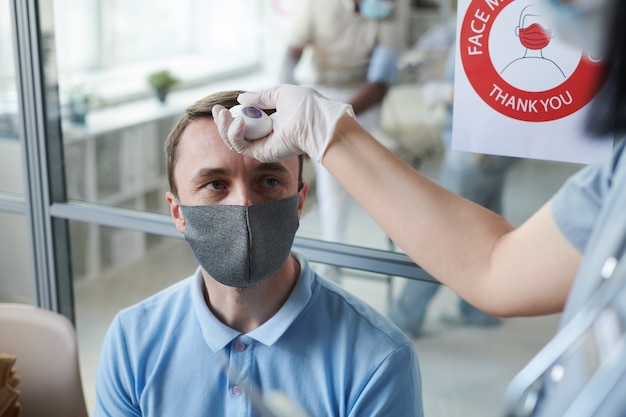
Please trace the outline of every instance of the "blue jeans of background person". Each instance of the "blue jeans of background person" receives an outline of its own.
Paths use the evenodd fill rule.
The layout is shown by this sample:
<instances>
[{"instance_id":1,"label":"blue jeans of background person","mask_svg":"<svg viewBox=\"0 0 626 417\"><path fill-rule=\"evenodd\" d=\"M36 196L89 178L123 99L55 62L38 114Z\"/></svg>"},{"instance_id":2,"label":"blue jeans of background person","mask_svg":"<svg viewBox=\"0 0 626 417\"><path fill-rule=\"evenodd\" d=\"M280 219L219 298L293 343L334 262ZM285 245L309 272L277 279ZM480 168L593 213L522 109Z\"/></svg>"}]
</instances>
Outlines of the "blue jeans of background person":
<instances>
[{"instance_id":1,"label":"blue jeans of background person","mask_svg":"<svg viewBox=\"0 0 626 417\"><path fill-rule=\"evenodd\" d=\"M445 154L438 181L440 185L461 196L477 203L497 213L502 214L502 196L507 172L517 159L511 157L477 154L457 151L447 150ZM440 287L438 284L414 280L407 280L399 296L390 308L389 314L392 321L407 333L416 336L420 334L425 318L428 305ZM459 310L463 322L478 325L493 325L498 323L499 319L472 306L463 299L459 299Z\"/></svg>"}]
</instances>

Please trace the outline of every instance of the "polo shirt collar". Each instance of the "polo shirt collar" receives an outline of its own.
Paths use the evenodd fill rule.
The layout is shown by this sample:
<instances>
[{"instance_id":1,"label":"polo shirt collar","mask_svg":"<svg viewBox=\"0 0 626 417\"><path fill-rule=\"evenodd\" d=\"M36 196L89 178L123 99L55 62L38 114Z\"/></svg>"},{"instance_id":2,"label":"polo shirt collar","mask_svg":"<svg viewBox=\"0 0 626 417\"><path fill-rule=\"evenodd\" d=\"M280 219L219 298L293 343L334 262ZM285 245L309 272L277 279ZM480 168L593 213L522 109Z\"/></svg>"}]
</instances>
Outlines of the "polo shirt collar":
<instances>
[{"instance_id":1,"label":"polo shirt collar","mask_svg":"<svg viewBox=\"0 0 626 417\"><path fill-rule=\"evenodd\" d=\"M276 314L256 329L245 335L265 345L270 346L276 342L292 324L306 306L311 298L314 279L314 274L307 261L302 255L292 251L292 254L300 264L301 272L294 288L286 301ZM242 334L227 326L216 318L206 304L203 295L204 284L200 268L198 268L190 287L193 306L205 341L213 352L217 352L225 347L236 338Z\"/></svg>"}]
</instances>

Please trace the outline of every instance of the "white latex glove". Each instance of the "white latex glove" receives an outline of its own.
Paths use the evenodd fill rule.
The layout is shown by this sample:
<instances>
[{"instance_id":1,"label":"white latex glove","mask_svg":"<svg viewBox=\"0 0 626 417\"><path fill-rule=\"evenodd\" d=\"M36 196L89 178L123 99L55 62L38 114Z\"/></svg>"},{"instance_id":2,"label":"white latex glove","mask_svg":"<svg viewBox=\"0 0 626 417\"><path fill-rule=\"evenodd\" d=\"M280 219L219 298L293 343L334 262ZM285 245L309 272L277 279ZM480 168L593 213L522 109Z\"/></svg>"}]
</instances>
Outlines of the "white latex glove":
<instances>
[{"instance_id":1,"label":"white latex glove","mask_svg":"<svg viewBox=\"0 0 626 417\"><path fill-rule=\"evenodd\" d=\"M276 109L275 113L270 116L273 123L273 131L264 138L252 141L243 139L245 124L241 118L234 119L229 111L219 105L213 106L212 113L220 134L228 147L237 152L264 162L271 162L306 153L314 160L321 163L325 152L333 136L337 121L346 113L354 118L354 113L351 105L330 100L310 88L291 85L283 85L254 93L243 93L237 98L241 104L262 109Z\"/></svg>"}]
</instances>

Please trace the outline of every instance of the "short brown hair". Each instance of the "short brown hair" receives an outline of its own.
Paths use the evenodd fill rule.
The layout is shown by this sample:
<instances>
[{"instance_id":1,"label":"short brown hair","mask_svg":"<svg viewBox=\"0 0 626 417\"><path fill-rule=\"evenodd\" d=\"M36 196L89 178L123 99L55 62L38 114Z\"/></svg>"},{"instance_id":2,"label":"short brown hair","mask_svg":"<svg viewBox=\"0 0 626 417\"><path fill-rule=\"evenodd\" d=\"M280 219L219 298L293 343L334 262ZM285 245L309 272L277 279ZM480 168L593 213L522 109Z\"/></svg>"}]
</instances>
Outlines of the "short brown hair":
<instances>
[{"instance_id":1,"label":"short brown hair","mask_svg":"<svg viewBox=\"0 0 626 417\"><path fill-rule=\"evenodd\" d=\"M238 105L237 97L245 91L236 90L231 91L225 91L212 94L198 101L186 109L185 113L170 132L165 142L164 149L168 180L171 192L178 197L177 188L174 177L174 170L178 156L177 152L182 134L188 125L193 121L200 118L213 118L212 111L213 106L218 104L228 108ZM299 189L302 187L303 155L299 155L299 172L298 179ZM271 114L275 112L274 108L269 110L264 110L267 114Z\"/></svg>"}]
</instances>

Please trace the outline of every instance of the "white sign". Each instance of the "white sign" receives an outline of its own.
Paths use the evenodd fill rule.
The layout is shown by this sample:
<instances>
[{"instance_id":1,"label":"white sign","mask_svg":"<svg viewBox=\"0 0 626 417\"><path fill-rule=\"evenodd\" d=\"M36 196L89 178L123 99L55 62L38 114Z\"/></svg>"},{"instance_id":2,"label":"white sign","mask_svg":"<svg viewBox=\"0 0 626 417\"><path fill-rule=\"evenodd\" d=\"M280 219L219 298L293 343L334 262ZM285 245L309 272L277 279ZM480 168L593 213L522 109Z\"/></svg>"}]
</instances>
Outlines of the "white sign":
<instances>
[{"instance_id":1,"label":"white sign","mask_svg":"<svg viewBox=\"0 0 626 417\"><path fill-rule=\"evenodd\" d=\"M611 152L613 143L610 138L591 137L585 134L584 126L590 105L598 89L598 82L603 64L561 40L534 0L459 0L458 9L452 149L472 152L582 163L591 163Z\"/></svg>"}]
</instances>

